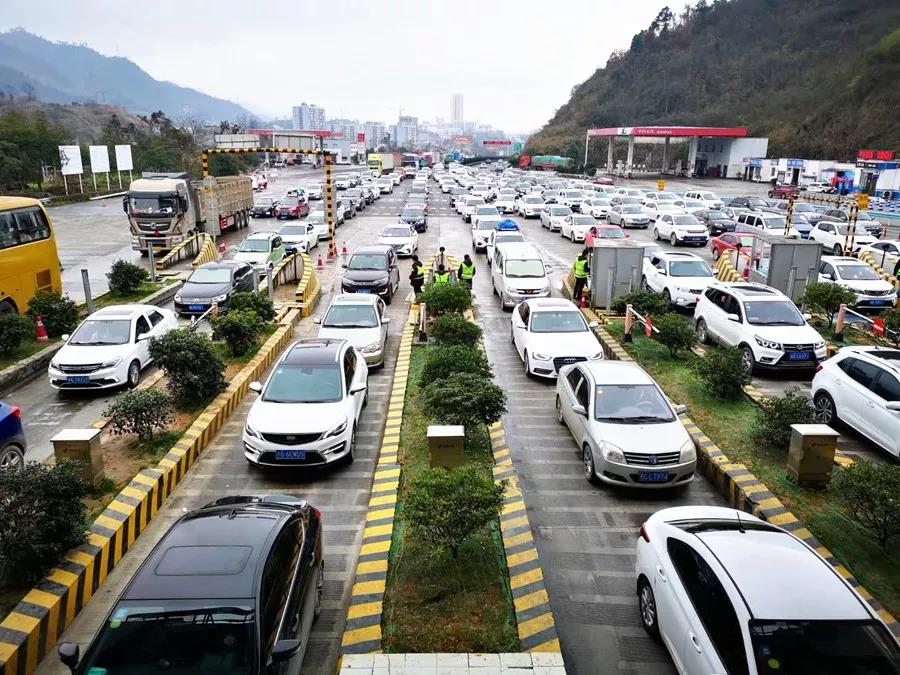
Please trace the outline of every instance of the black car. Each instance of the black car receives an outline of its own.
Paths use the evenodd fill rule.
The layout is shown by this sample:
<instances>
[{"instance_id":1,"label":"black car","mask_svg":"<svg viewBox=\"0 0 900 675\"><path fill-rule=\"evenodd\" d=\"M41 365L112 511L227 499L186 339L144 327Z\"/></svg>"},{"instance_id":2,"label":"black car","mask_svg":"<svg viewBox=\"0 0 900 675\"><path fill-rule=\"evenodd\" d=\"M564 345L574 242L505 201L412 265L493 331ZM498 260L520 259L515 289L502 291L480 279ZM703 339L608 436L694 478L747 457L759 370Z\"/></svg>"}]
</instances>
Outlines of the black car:
<instances>
[{"instance_id":1,"label":"black car","mask_svg":"<svg viewBox=\"0 0 900 675\"><path fill-rule=\"evenodd\" d=\"M363 210L368 203L368 202L361 188L352 188L345 191L343 197L352 201L357 211Z\"/></svg>"},{"instance_id":2,"label":"black car","mask_svg":"<svg viewBox=\"0 0 900 675\"><path fill-rule=\"evenodd\" d=\"M250 212L251 217L274 217L276 208L279 203L277 199L263 197L256 200Z\"/></svg>"},{"instance_id":3,"label":"black car","mask_svg":"<svg viewBox=\"0 0 900 675\"><path fill-rule=\"evenodd\" d=\"M347 220L352 219L356 214L357 210L352 200L347 198L341 198L338 202L337 208L342 209L344 214L344 219Z\"/></svg>"},{"instance_id":4,"label":"black car","mask_svg":"<svg viewBox=\"0 0 900 675\"><path fill-rule=\"evenodd\" d=\"M254 290L252 268L249 263L231 260L222 261L206 263L196 268L184 282L174 299L174 310L179 315L201 315L209 309L213 301L217 303L219 310L227 310L233 292Z\"/></svg>"},{"instance_id":5,"label":"black car","mask_svg":"<svg viewBox=\"0 0 900 675\"><path fill-rule=\"evenodd\" d=\"M61 643L57 649L61 660L76 675L103 673L193 672L222 674L299 673L313 622L321 612L324 571L321 517L319 511L298 498L285 495L225 497L181 517L161 539L126 586L81 660L76 643Z\"/></svg>"},{"instance_id":6,"label":"black car","mask_svg":"<svg viewBox=\"0 0 900 675\"><path fill-rule=\"evenodd\" d=\"M732 198L726 206L747 208L756 211L766 208L768 205L767 201L759 197L745 196Z\"/></svg>"},{"instance_id":7,"label":"black car","mask_svg":"<svg viewBox=\"0 0 900 675\"><path fill-rule=\"evenodd\" d=\"M399 287L399 278L398 259L392 247L385 245L372 245L358 248L352 255L347 263L341 266L346 270L341 281L341 293L361 293L376 294L383 298L386 303L390 304Z\"/></svg>"},{"instance_id":8,"label":"black car","mask_svg":"<svg viewBox=\"0 0 900 675\"><path fill-rule=\"evenodd\" d=\"M427 217L423 209L419 208L404 208L399 217L399 222L414 227L417 232L421 233L427 231Z\"/></svg>"},{"instance_id":9,"label":"black car","mask_svg":"<svg viewBox=\"0 0 900 675\"><path fill-rule=\"evenodd\" d=\"M700 221L706 225L710 236L717 236L722 233L734 231L736 227L736 221L729 218L725 212L717 209L708 209L694 212L694 214Z\"/></svg>"}]
</instances>

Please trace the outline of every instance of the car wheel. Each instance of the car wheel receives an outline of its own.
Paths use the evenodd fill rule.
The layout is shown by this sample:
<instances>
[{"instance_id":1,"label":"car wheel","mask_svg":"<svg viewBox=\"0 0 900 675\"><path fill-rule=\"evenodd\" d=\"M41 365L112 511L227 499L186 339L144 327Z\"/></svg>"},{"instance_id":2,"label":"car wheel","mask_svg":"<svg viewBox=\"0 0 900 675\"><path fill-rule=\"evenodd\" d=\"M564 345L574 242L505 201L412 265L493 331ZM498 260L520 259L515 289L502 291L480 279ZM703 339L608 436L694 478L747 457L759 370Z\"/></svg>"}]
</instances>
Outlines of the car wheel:
<instances>
[{"instance_id":1,"label":"car wheel","mask_svg":"<svg viewBox=\"0 0 900 675\"><path fill-rule=\"evenodd\" d=\"M0 451L0 471L8 469L12 470L24 468L25 461L23 451L17 444L9 444Z\"/></svg>"},{"instance_id":2,"label":"car wheel","mask_svg":"<svg viewBox=\"0 0 900 675\"><path fill-rule=\"evenodd\" d=\"M565 425L565 421L562 410L561 404L561 400L559 396L556 396L555 404L557 416L557 420L560 425Z\"/></svg>"},{"instance_id":3,"label":"car wheel","mask_svg":"<svg viewBox=\"0 0 900 675\"><path fill-rule=\"evenodd\" d=\"M824 392L819 392L813 398L816 418L819 423L828 425L832 425L839 421L835 404L831 396Z\"/></svg>"},{"instance_id":4,"label":"car wheel","mask_svg":"<svg viewBox=\"0 0 900 675\"><path fill-rule=\"evenodd\" d=\"M704 320L700 319L697 323L696 330L699 342L705 345L709 344L710 341L708 333L707 327Z\"/></svg>"},{"instance_id":5,"label":"car wheel","mask_svg":"<svg viewBox=\"0 0 900 675\"><path fill-rule=\"evenodd\" d=\"M351 435L349 450L344 460L346 464L352 464L354 460L355 449L356 431L356 426L354 425Z\"/></svg>"},{"instance_id":6,"label":"car wheel","mask_svg":"<svg viewBox=\"0 0 900 675\"><path fill-rule=\"evenodd\" d=\"M667 303L671 305L672 304L672 300L670 292L668 289L664 289L663 292L663 296Z\"/></svg>"},{"instance_id":7,"label":"car wheel","mask_svg":"<svg viewBox=\"0 0 900 675\"><path fill-rule=\"evenodd\" d=\"M530 369L528 353L526 349L523 353L524 374L527 378L531 378L532 374Z\"/></svg>"},{"instance_id":8,"label":"car wheel","mask_svg":"<svg viewBox=\"0 0 900 675\"><path fill-rule=\"evenodd\" d=\"M394 291L391 289L389 289L387 296L385 299L385 304L389 306L392 302Z\"/></svg>"},{"instance_id":9,"label":"car wheel","mask_svg":"<svg viewBox=\"0 0 900 675\"><path fill-rule=\"evenodd\" d=\"M661 238L658 229L654 226L653 232L654 240L659 241Z\"/></svg>"},{"instance_id":10,"label":"car wheel","mask_svg":"<svg viewBox=\"0 0 900 675\"><path fill-rule=\"evenodd\" d=\"M751 348L744 344L741 348L741 358L744 371L749 374L752 374L755 366L755 359Z\"/></svg>"},{"instance_id":11,"label":"car wheel","mask_svg":"<svg viewBox=\"0 0 900 675\"><path fill-rule=\"evenodd\" d=\"M646 579L643 576L638 583L638 593L639 607L642 625L647 633L653 638L658 640L660 636L659 629L657 609L654 595L652 589Z\"/></svg>"},{"instance_id":12,"label":"car wheel","mask_svg":"<svg viewBox=\"0 0 900 675\"><path fill-rule=\"evenodd\" d=\"M670 235L669 240L670 244L674 247L678 245L677 238L674 232L673 231Z\"/></svg>"},{"instance_id":13,"label":"car wheel","mask_svg":"<svg viewBox=\"0 0 900 675\"><path fill-rule=\"evenodd\" d=\"M585 478L592 484L598 484L598 479L595 470L592 452L589 446L585 445L582 451L583 469Z\"/></svg>"},{"instance_id":14,"label":"car wheel","mask_svg":"<svg viewBox=\"0 0 900 675\"><path fill-rule=\"evenodd\" d=\"M129 366L127 373L127 386L129 389L133 389L138 385L140 378L140 373L141 371L139 362L134 359Z\"/></svg>"},{"instance_id":15,"label":"car wheel","mask_svg":"<svg viewBox=\"0 0 900 675\"><path fill-rule=\"evenodd\" d=\"M368 396L369 392L367 387L364 394L364 398L362 404L363 408L367 407L368 403ZM382 366L384 362L384 359L382 359Z\"/></svg>"},{"instance_id":16,"label":"car wheel","mask_svg":"<svg viewBox=\"0 0 900 675\"><path fill-rule=\"evenodd\" d=\"M575 235L573 230L570 236L571 242L574 244L576 241Z\"/></svg>"},{"instance_id":17,"label":"car wheel","mask_svg":"<svg viewBox=\"0 0 900 675\"><path fill-rule=\"evenodd\" d=\"M843 251L842 247L838 244L834 244L832 251L834 256L839 256L843 255Z\"/></svg>"},{"instance_id":18,"label":"car wheel","mask_svg":"<svg viewBox=\"0 0 900 675\"><path fill-rule=\"evenodd\" d=\"M718 261L720 259L721 255L721 254L719 250L720 249L714 248L712 250L712 257L714 261Z\"/></svg>"},{"instance_id":19,"label":"car wheel","mask_svg":"<svg viewBox=\"0 0 900 675\"><path fill-rule=\"evenodd\" d=\"M324 588L324 559L320 559L318 574L316 581L316 593L314 609L314 620L319 618L322 610L322 604Z\"/></svg>"}]
</instances>

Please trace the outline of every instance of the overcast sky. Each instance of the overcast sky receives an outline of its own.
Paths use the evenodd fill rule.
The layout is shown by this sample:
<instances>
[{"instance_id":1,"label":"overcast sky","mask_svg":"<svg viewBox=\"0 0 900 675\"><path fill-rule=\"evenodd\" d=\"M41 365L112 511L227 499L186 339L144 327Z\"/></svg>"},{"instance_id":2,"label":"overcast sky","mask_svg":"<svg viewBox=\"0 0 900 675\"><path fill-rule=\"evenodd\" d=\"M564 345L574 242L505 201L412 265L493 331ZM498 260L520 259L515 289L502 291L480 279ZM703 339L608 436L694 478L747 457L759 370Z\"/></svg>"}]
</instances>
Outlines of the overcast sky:
<instances>
[{"instance_id":1,"label":"overcast sky","mask_svg":"<svg viewBox=\"0 0 900 675\"><path fill-rule=\"evenodd\" d=\"M82 43L104 54L128 57L154 77L239 102L255 112L289 118L291 106L305 100L325 107L327 116L395 122L400 110L421 119L450 118L450 93L463 93L465 118L494 125L510 133L539 129L568 98L572 87L586 79L616 49L627 48L634 33L648 26L666 0L328 0L263 0L157 0L138 4L109 0L0 0L0 31L20 26L51 40Z\"/></svg>"}]
</instances>

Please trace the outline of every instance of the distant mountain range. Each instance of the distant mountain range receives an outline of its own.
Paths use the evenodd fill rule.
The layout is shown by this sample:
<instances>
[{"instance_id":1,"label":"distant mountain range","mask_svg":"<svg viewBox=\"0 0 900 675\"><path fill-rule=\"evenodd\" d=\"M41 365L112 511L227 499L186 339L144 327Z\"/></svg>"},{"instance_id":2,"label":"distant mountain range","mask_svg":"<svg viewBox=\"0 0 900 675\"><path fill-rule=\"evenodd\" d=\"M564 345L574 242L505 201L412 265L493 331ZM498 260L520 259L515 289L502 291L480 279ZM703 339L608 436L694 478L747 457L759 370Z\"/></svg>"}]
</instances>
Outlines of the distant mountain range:
<instances>
[{"instance_id":1,"label":"distant mountain range","mask_svg":"<svg viewBox=\"0 0 900 675\"><path fill-rule=\"evenodd\" d=\"M44 101L62 103L103 103L122 107L132 113L143 114L161 110L174 120L184 115L201 121L216 122L223 120L236 121L253 115L239 104L165 81L156 80L127 58L105 56L87 47L49 41L21 29L0 34L0 92L20 98L33 97Z\"/></svg>"}]
</instances>

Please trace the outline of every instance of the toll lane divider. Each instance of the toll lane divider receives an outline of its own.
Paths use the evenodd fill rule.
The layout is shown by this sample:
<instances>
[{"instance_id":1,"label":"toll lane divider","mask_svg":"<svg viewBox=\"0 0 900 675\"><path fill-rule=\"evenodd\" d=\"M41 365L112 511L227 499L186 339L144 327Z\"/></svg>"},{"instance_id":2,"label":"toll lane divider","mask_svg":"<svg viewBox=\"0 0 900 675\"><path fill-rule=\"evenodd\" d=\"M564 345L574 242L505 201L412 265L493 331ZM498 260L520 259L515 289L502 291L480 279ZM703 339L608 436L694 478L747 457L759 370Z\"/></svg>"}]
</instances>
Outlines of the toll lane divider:
<instances>
[{"instance_id":1,"label":"toll lane divider","mask_svg":"<svg viewBox=\"0 0 900 675\"><path fill-rule=\"evenodd\" d=\"M301 253L294 253L283 258L278 264L273 267L272 272L273 287L277 287L288 282L297 281L301 280L305 272L308 268ZM257 292L265 295L268 291L267 280L263 274L257 288Z\"/></svg>"},{"instance_id":2,"label":"toll lane divider","mask_svg":"<svg viewBox=\"0 0 900 675\"><path fill-rule=\"evenodd\" d=\"M301 256L303 267L302 274L295 293L296 300L300 307L302 317L308 317L314 311L320 295L320 287L318 279L314 272L310 256L306 252L299 255Z\"/></svg>"},{"instance_id":3,"label":"toll lane divider","mask_svg":"<svg viewBox=\"0 0 900 675\"><path fill-rule=\"evenodd\" d=\"M52 648L57 639L86 605L137 538L159 511L193 464L246 394L251 381L257 380L288 344L293 335L294 324L301 316L297 309L287 312L276 330L261 347L258 353L231 380L226 389L208 405L170 451L155 467L140 471L90 526L86 542L66 554L62 562L51 570L0 623L0 675L30 675Z\"/></svg>"},{"instance_id":4,"label":"toll lane divider","mask_svg":"<svg viewBox=\"0 0 900 675\"><path fill-rule=\"evenodd\" d=\"M218 260L218 253L212 236L205 232L202 236L202 240L199 244L199 252L192 262L192 268L196 268L208 262L213 262Z\"/></svg>"},{"instance_id":5,"label":"toll lane divider","mask_svg":"<svg viewBox=\"0 0 900 675\"><path fill-rule=\"evenodd\" d=\"M885 622L895 637L900 638L900 623L865 589L845 566L839 562L833 554L817 540L805 526L744 464L731 462L722 450L686 415L679 416L697 447L698 471L711 481L732 507L742 510L791 532L819 553L841 576L847 580ZM594 328L608 359L634 361L612 336L603 327ZM582 313L591 321L597 320L595 312L583 308Z\"/></svg>"},{"instance_id":6,"label":"toll lane divider","mask_svg":"<svg viewBox=\"0 0 900 675\"><path fill-rule=\"evenodd\" d=\"M399 447L412 345L418 315L417 306L410 310L409 318L402 332L387 413L368 506L365 525L341 645L341 655L377 653L382 652L382 615L395 513L400 479Z\"/></svg>"},{"instance_id":7,"label":"toll lane divider","mask_svg":"<svg viewBox=\"0 0 900 675\"><path fill-rule=\"evenodd\" d=\"M858 258L871 266L881 278L891 284L895 290L900 290L900 278L891 274L880 266L873 255L867 251L859 253Z\"/></svg>"},{"instance_id":8,"label":"toll lane divider","mask_svg":"<svg viewBox=\"0 0 900 675\"><path fill-rule=\"evenodd\" d=\"M155 265L156 269L161 271L190 254L198 254L203 244L203 234L197 233L181 242L160 258L156 260Z\"/></svg>"}]
</instances>

